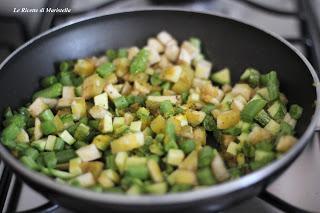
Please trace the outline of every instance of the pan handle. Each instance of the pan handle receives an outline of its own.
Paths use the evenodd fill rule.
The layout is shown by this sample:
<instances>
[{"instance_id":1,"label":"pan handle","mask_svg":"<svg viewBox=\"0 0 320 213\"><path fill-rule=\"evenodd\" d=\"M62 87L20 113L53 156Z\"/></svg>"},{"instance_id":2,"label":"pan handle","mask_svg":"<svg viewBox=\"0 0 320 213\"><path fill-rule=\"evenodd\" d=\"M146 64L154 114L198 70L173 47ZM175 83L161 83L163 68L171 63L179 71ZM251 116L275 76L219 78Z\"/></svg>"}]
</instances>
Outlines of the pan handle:
<instances>
[{"instance_id":1,"label":"pan handle","mask_svg":"<svg viewBox=\"0 0 320 213\"><path fill-rule=\"evenodd\" d=\"M311 212L300 208L293 205L285 201L269 192L265 189L258 195L258 198L281 210L285 212L296 213L311 213Z\"/></svg>"}]
</instances>

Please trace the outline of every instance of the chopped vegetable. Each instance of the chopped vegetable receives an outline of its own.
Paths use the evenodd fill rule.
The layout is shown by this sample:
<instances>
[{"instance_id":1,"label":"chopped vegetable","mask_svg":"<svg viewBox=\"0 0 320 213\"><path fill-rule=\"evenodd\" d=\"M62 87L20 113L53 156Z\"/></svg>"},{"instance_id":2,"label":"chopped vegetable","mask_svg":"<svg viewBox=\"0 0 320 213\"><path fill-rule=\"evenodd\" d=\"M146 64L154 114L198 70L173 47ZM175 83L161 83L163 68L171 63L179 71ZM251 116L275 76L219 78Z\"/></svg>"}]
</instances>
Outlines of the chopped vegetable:
<instances>
[{"instance_id":1,"label":"chopped vegetable","mask_svg":"<svg viewBox=\"0 0 320 213\"><path fill-rule=\"evenodd\" d=\"M53 75L40 79L41 90L34 94L30 105L13 110L9 106L4 113L3 126L0 140L26 167L71 185L100 192L124 193L131 195L150 194L160 195L170 192L180 192L204 187L235 179L261 168L280 157L296 144L298 139L294 137L296 125L303 112L302 106L290 103L284 94L279 91L279 80L275 71L264 74L253 68L245 69L238 83L231 85L231 70L227 68L214 72L216 68L202 53L202 43L199 38L194 37L180 43L167 32L163 31L149 39L143 48L133 46L128 48L108 49L104 55L61 62L57 75Z\"/></svg>"}]
</instances>

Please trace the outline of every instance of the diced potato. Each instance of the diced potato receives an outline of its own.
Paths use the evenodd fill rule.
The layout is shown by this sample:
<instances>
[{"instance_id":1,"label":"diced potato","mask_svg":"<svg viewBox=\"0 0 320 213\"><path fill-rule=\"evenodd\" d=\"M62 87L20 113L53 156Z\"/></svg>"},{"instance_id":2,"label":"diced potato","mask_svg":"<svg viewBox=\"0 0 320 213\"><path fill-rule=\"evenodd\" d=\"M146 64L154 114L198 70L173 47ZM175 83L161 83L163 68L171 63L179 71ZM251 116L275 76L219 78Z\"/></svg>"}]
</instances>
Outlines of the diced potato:
<instances>
[{"instance_id":1,"label":"diced potato","mask_svg":"<svg viewBox=\"0 0 320 213\"><path fill-rule=\"evenodd\" d=\"M95 180L93 175L89 172L90 173L86 173L79 176L75 178L78 183L79 181L79 184L83 187L89 187L94 185L95 184Z\"/></svg>"},{"instance_id":2,"label":"diced potato","mask_svg":"<svg viewBox=\"0 0 320 213\"><path fill-rule=\"evenodd\" d=\"M207 84L211 84L211 81L209 80L205 80L197 77L193 79L192 85L194 88L198 88L200 89L204 86L209 85Z\"/></svg>"},{"instance_id":3,"label":"diced potato","mask_svg":"<svg viewBox=\"0 0 320 213\"><path fill-rule=\"evenodd\" d=\"M269 121L269 122L264 128L270 132L271 134L276 135L280 130L280 124L278 123L272 119Z\"/></svg>"},{"instance_id":4,"label":"diced potato","mask_svg":"<svg viewBox=\"0 0 320 213\"><path fill-rule=\"evenodd\" d=\"M70 160L69 163L69 172L74 175L78 175L82 174L81 164L82 162L80 158L74 158Z\"/></svg>"},{"instance_id":5,"label":"diced potato","mask_svg":"<svg viewBox=\"0 0 320 213\"><path fill-rule=\"evenodd\" d=\"M237 84L233 87L232 92L232 94L236 96L237 95L241 95L247 100L245 101L249 101L252 93L252 89L248 84L244 84L240 83L242 84Z\"/></svg>"},{"instance_id":6,"label":"diced potato","mask_svg":"<svg viewBox=\"0 0 320 213\"><path fill-rule=\"evenodd\" d=\"M134 116L131 114L133 113L127 112L124 114L125 124L129 126L132 121L134 120Z\"/></svg>"},{"instance_id":7,"label":"diced potato","mask_svg":"<svg viewBox=\"0 0 320 213\"><path fill-rule=\"evenodd\" d=\"M112 153L115 153L129 151L144 145L144 136L142 132L138 132L136 133L131 133L123 136L111 142L111 147Z\"/></svg>"},{"instance_id":8,"label":"diced potato","mask_svg":"<svg viewBox=\"0 0 320 213\"><path fill-rule=\"evenodd\" d=\"M191 126L185 125L186 126L182 126L180 132L179 130L179 135L186 138L192 139L193 137L193 128Z\"/></svg>"},{"instance_id":9,"label":"diced potato","mask_svg":"<svg viewBox=\"0 0 320 213\"><path fill-rule=\"evenodd\" d=\"M94 119L103 119L108 113L108 111L104 108L100 106L94 106L90 108L89 113Z\"/></svg>"},{"instance_id":10,"label":"diced potato","mask_svg":"<svg viewBox=\"0 0 320 213\"><path fill-rule=\"evenodd\" d=\"M235 97L232 102L231 107L234 110L242 111L247 102L245 98L241 95L239 95Z\"/></svg>"},{"instance_id":11,"label":"diced potato","mask_svg":"<svg viewBox=\"0 0 320 213\"><path fill-rule=\"evenodd\" d=\"M197 179L195 173L193 171L187 170L177 169L179 170L176 170L172 173L169 175L168 180L171 185L176 184L185 184L196 185L197 183Z\"/></svg>"},{"instance_id":12,"label":"diced potato","mask_svg":"<svg viewBox=\"0 0 320 213\"><path fill-rule=\"evenodd\" d=\"M163 176L161 172L161 170L158 164L155 160L150 159L149 161L148 159L147 166L151 176L152 180L157 183L162 182L164 180Z\"/></svg>"},{"instance_id":13,"label":"diced potato","mask_svg":"<svg viewBox=\"0 0 320 213\"><path fill-rule=\"evenodd\" d=\"M139 48L134 46L135 47L128 48L128 58L130 61L138 54L139 50Z\"/></svg>"},{"instance_id":14,"label":"diced potato","mask_svg":"<svg viewBox=\"0 0 320 213\"><path fill-rule=\"evenodd\" d=\"M150 93L150 89L151 89L149 85L140 83L138 81L134 81L134 89L140 93L144 95L145 95L149 93Z\"/></svg>"},{"instance_id":15,"label":"diced potato","mask_svg":"<svg viewBox=\"0 0 320 213\"><path fill-rule=\"evenodd\" d=\"M188 98L187 102L188 104L191 103L195 103L200 101L200 95L198 93L192 92L191 92Z\"/></svg>"},{"instance_id":16,"label":"diced potato","mask_svg":"<svg viewBox=\"0 0 320 213\"><path fill-rule=\"evenodd\" d=\"M86 77L94 73L95 67L94 63L89 59L79 59L75 65L74 70L74 72L83 77Z\"/></svg>"},{"instance_id":17,"label":"diced potato","mask_svg":"<svg viewBox=\"0 0 320 213\"><path fill-rule=\"evenodd\" d=\"M223 134L222 137L222 141L224 146L227 147L228 147L230 143L234 141L236 139L235 136L229 135L227 135Z\"/></svg>"},{"instance_id":18,"label":"diced potato","mask_svg":"<svg viewBox=\"0 0 320 213\"><path fill-rule=\"evenodd\" d=\"M71 104L71 107L72 113L74 117L74 119L78 120L83 117L86 116L86 102L84 98L78 97L76 98L74 98Z\"/></svg>"},{"instance_id":19,"label":"diced potato","mask_svg":"<svg viewBox=\"0 0 320 213\"><path fill-rule=\"evenodd\" d=\"M173 104L177 104L178 100L181 97L179 96L147 96L146 103L147 107L150 108L157 108L159 107L161 102L168 100L169 101Z\"/></svg>"},{"instance_id":20,"label":"diced potato","mask_svg":"<svg viewBox=\"0 0 320 213\"><path fill-rule=\"evenodd\" d=\"M123 173L126 167L126 164L128 156L127 152L118 152L116 155L115 159L115 163L121 175Z\"/></svg>"},{"instance_id":21,"label":"diced potato","mask_svg":"<svg viewBox=\"0 0 320 213\"><path fill-rule=\"evenodd\" d=\"M93 139L92 144L96 144L95 145L98 149L102 151L106 150L109 146L112 139L112 137L108 135L98 135Z\"/></svg>"},{"instance_id":22,"label":"diced potato","mask_svg":"<svg viewBox=\"0 0 320 213\"><path fill-rule=\"evenodd\" d=\"M131 83L125 82L121 91L121 94L124 95L129 95L132 90L132 86L129 84Z\"/></svg>"},{"instance_id":23,"label":"diced potato","mask_svg":"<svg viewBox=\"0 0 320 213\"><path fill-rule=\"evenodd\" d=\"M84 98L87 100L95 96L100 94L102 92L105 85L105 83L104 79L100 78L98 74L93 74L85 79L83 83L82 96Z\"/></svg>"},{"instance_id":24,"label":"diced potato","mask_svg":"<svg viewBox=\"0 0 320 213\"><path fill-rule=\"evenodd\" d=\"M199 53L199 49L191 43L188 41L184 41L181 46L181 50L185 50L190 55L191 59L191 60L195 58Z\"/></svg>"},{"instance_id":25,"label":"diced potato","mask_svg":"<svg viewBox=\"0 0 320 213\"><path fill-rule=\"evenodd\" d=\"M267 130L257 126L255 127L254 127L252 131L250 133L248 137L248 139L252 144L256 144L262 141L270 139L272 136L272 134Z\"/></svg>"},{"instance_id":26,"label":"diced potato","mask_svg":"<svg viewBox=\"0 0 320 213\"><path fill-rule=\"evenodd\" d=\"M193 132L194 134L194 139L196 142L200 142L201 145L205 145L206 143L206 132L204 128L202 127L196 127Z\"/></svg>"},{"instance_id":27,"label":"diced potato","mask_svg":"<svg viewBox=\"0 0 320 213\"><path fill-rule=\"evenodd\" d=\"M77 155L81 158L82 161L86 162L95 160L101 158L101 156L102 156L100 152L94 144L89 144L91 145L84 146L80 148L76 151Z\"/></svg>"},{"instance_id":28,"label":"diced potato","mask_svg":"<svg viewBox=\"0 0 320 213\"><path fill-rule=\"evenodd\" d=\"M172 65L168 58L164 55L163 54L160 58L160 60L158 64L158 65L161 69L165 69L171 66L172 66Z\"/></svg>"},{"instance_id":29,"label":"diced potato","mask_svg":"<svg viewBox=\"0 0 320 213\"><path fill-rule=\"evenodd\" d=\"M188 123L189 123L193 126L198 126L204 119L206 115L205 112L192 110L187 110L185 116L186 114L186 117L188 121Z\"/></svg>"},{"instance_id":30,"label":"diced potato","mask_svg":"<svg viewBox=\"0 0 320 213\"><path fill-rule=\"evenodd\" d=\"M187 50L181 48L180 51L178 59L179 63L184 64L191 64L192 57L188 52Z\"/></svg>"},{"instance_id":31,"label":"diced potato","mask_svg":"<svg viewBox=\"0 0 320 213\"><path fill-rule=\"evenodd\" d=\"M128 156L126 165L125 169L127 169L131 167L138 166L146 166L147 162L147 158L145 157L132 156L130 157L129 158Z\"/></svg>"},{"instance_id":32,"label":"diced potato","mask_svg":"<svg viewBox=\"0 0 320 213\"><path fill-rule=\"evenodd\" d=\"M219 153L216 153L214 159L212 160L211 167L212 171L214 174L217 180L221 182L227 180L230 176L230 175L224 163L224 162Z\"/></svg>"},{"instance_id":33,"label":"diced potato","mask_svg":"<svg viewBox=\"0 0 320 213\"><path fill-rule=\"evenodd\" d=\"M181 114L174 116L174 120L175 118L178 122L179 121L181 127L188 125L188 121L185 115Z\"/></svg>"},{"instance_id":34,"label":"diced potato","mask_svg":"<svg viewBox=\"0 0 320 213\"><path fill-rule=\"evenodd\" d=\"M198 78L207 79L209 78L212 67L212 63L208 61L204 60L200 60L197 64L196 67L195 76Z\"/></svg>"},{"instance_id":35,"label":"diced potato","mask_svg":"<svg viewBox=\"0 0 320 213\"><path fill-rule=\"evenodd\" d=\"M92 161L90 162L82 162L81 164L81 168L83 172L83 173L87 173L88 172L92 173L95 179L97 179L102 171L104 166L104 163L99 161Z\"/></svg>"},{"instance_id":36,"label":"diced potato","mask_svg":"<svg viewBox=\"0 0 320 213\"><path fill-rule=\"evenodd\" d=\"M179 169L185 170L196 171L198 166L198 152L196 151L192 151L183 161L179 166Z\"/></svg>"},{"instance_id":37,"label":"diced potato","mask_svg":"<svg viewBox=\"0 0 320 213\"><path fill-rule=\"evenodd\" d=\"M100 122L99 125L99 129L102 133L106 133L111 132L113 131L113 127L111 113L107 113L104 117Z\"/></svg>"},{"instance_id":38,"label":"diced potato","mask_svg":"<svg viewBox=\"0 0 320 213\"><path fill-rule=\"evenodd\" d=\"M169 68L165 70L164 77L167 80L173 82L177 82L179 79L181 75L182 71L182 67L177 65L175 66L169 67Z\"/></svg>"},{"instance_id":39,"label":"diced potato","mask_svg":"<svg viewBox=\"0 0 320 213\"><path fill-rule=\"evenodd\" d=\"M167 158L167 163L171 165L178 166L179 166L179 165L183 160L185 156L183 151L178 149L171 149L168 151Z\"/></svg>"},{"instance_id":40,"label":"diced potato","mask_svg":"<svg viewBox=\"0 0 320 213\"><path fill-rule=\"evenodd\" d=\"M54 147L56 140L57 137L53 135L49 135L46 141L45 150L50 151L51 151L55 148Z\"/></svg>"},{"instance_id":41,"label":"diced potato","mask_svg":"<svg viewBox=\"0 0 320 213\"><path fill-rule=\"evenodd\" d=\"M121 126L125 124L125 120L124 117L114 117L113 122L113 127L116 128Z\"/></svg>"},{"instance_id":42,"label":"diced potato","mask_svg":"<svg viewBox=\"0 0 320 213\"><path fill-rule=\"evenodd\" d=\"M163 45L167 45L169 42L173 40L173 38L169 33L165 31L160 31L162 32L158 33L157 38Z\"/></svg>"},{"instance_id":43,"label":"diced potato","mask_svg":"<svg viewBox=\"0 0 320 213\"><path fill-rule=\"evenodd\" d=\"M297 143L297 139L293 136L289 135L285 135L280 137L276 147L276 150L283 153L288 151L290 149Z\"/></svg>"},{"instance_id":44,"label":"diced potato","mask_svg":"<svg viewBox=\"0 0 320 213\"><path fill-rule=\"evenodd\" d=\"M152 65L158 63L160 60L161 59L159 54L157 50L158 49L155 49L151 47L148 46L144 48L147 49L149 51L149 55L148 62L149 60L149 65Z\"/></svg>"},{"instance_id":45,"label":"diced potato","mask_svg":"<svg viewBox=\"0 0 320 213\"><path fill-rule=\"evenodd\" d=\"M106 173L104 170L100 175L98 179L98 183L104 188L110 188L114 186L114 183L113 182Z\"/></svg>"},{"instance_id":46,"label":"diced potato","mask_svg":"<svg viewBox=\"0 0 320 213\"><path fill-rule=\"evenodd\" d=\"M215 87L210 84L207 84L201 88L201 99L206 102L209 103L215 104L219 104L222 99L224 95L223 91L221 90L217 87Z\"/></svg>"},{"instance_id":47,"label":"diced potato","mask_svg":"<svg viewBox=\"0 0 320 213\"><path fill-rule=\"evenodd\" d=\"M120 179L120 178L117 172L116 172L111 169L106 169L108 170L105 170L101 173L105 173L105 174L111 181L115 183L119 183Z\"/></svg>"},{"instance_id":48,"label":"diced potato","mask_svg":"<svg viewBox=\"0 0 320 213\"><path fill-rule=\"evenodd\" d=\"M182 72L180 77L178 81L173 85L172 90L176 92L177 93L181 93L189 91L190 87L191 88L194 76L194 72L190 66L182 66Z\"/></svg>"},{"instance_id":49,"label":"diced potato","mask_svg":"<svg viewBox=\"0 0 320 213\"><path fill-rule=\"evenodd\" d=\"M112 100L116 99L117 98L121 97L121 95L118 91L112 84L108 84L108 86L107 84L104 90L105 90L105 91Z\"/></svg>"},{"instance_id":50,"label":"diced potato","mask_svg":"<svg viewBox=\"0 0 320 213\"><path fill-rule=\"evenodd\" d=\"M220 129L227 129L232 127L237 124L240 120L240 115L239 111L231 110L223 112L217 116L217 127Z\"/></svg>"},{"instance_id":51,"label":"diced potato","mask_svg":"<svg viewBox=\"0 0 320 213\"><path fill-rule=\"evenodd\" d=\"M107 93L104 93L100 94L94 97L94 103L96 106L100 106L107 110L108 108L108 97Z\"/></svg>"},{"instance_id":52,"label":"diced potato","mask_svg":"<svg viewBox=\"0 0 320 213\"><path fill-rule=\"evenodd\" d=\"M53 120L54 123L56 127L58 133L59 132L60 132L64 130L64 125L62 121L58 115L56 115Z\"/></svg>"},{"instance_id":53,"label":"diced potato","mask_svg":"<svg viewBox=\"0 0 320 213\"><path fill-rule=\"evenodd\" d=\"M33 103L29 106L28 110L33 117L36 117L40 115L44 110L48 109L48 105L47 105L43 102L41 98L36 98Z\"/></svg>"},{"instance_id":54,"label":"diced potato","mask_svg":"<svg viewBox=\"0 0 320 213\"><path fill-rule=\"evenodd\" d=\"M168 45L165 50L164 56L165 55L171 62L175 62L177 59L178 58L180 49L179 48L177 45Z\"/></svg>"},{"instance_id":55,"label":"diced potato","mask_svg":"<svg viewBox=\"0 0 320 213\"><path fill-rule=\"evenodd\" d=\"M63 89L62 93L62 97L67 99L71 99L75 97L75 88L72 86L64 86Z\"/></svg>"},{"instance_id":56,"label":"diced potato","mask_svg":"<svg viewBox=\"0 0 320 213\"><path fill-rule=\"evenodd\" d=\"M160 43L159 40L155 38L149 38L147 42L147 46L151 48L156 50L158 53L162 53L164 51L164 47L162 43L161 45L161 41Z\"/></svg>"},{"instance_id":57,"label":"diced potato","mask_svg":"<svg viewBox=\"0 0 320 213\"><path fill-rule=\"evenodd\" d=\"M159 115L151 122L150 126L153 132L158 133L162 133L164 130L166 124L166 120L160 115Z\"/></svg>"},{"instance_id":58,"label":"diced potato","mask_svg":"<svg viewBox=\"0 0 320 213\"><path fill-rule=\"evenodd\" d=\"M30 142L29 136L27 132L23 129L21 129L16 138L16 142L21 143L26 143Z\"/></svg>"},{"instance_id":59,"label":"diced potato","mask_svg":"<svg viewBox=\"0 0 320 213\"><path fill-rule=\"evenodd\" d=\"M63 132L59 134L59 137L65 142L70 145L71 145L76 141L70 133L66 130L63 131Z\"/></svg>"},{"instance_id":60,"label":"diced potato","mask_svg":"<svg viewBox=\"0 0 320 213\"><path fill-rule=\"evenodd\" d=\"M291 128L295 128L296 124L297 121L295 119L291 117L289 113L286 113L286 114L283 120L284 121L290 125L293 127Z\"/></svg>"},{"instance_id":61,"label":"diced potato","mask_svg":"<svg viewBox=\"0 0 320 213\"><path fill-rule=\"evenodd\" d=\"M58 108L69 107L71 106L73 99L74 98L60 98L58 101L57 106Z\"/></svg>"},{"instance_id":62,"label":"diced potato","mask_svg":"<svg viewBox=\"0 0 320 213\"><path fill-rule=\"evenodd\" d=\"M35 122L34 133L34 139L37 140L41 138L43 134L41 128L41 122L39 118L35 118Z\"/></svg>"}]
</instances>

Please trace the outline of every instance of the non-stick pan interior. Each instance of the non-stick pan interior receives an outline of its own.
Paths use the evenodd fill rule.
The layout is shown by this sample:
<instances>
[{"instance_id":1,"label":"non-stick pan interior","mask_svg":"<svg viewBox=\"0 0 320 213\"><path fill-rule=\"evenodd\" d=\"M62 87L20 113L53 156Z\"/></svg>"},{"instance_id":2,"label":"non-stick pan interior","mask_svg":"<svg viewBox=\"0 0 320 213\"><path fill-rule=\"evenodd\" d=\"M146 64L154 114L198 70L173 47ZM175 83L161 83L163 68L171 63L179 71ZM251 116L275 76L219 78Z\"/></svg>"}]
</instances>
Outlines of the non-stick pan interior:
<instances>
[{"instance_id":1,"label":"non-stick pan interior","mask_svg":"<svg viewBox=\"0 0 320 213\"><path fill-rule=\"evenodd\" d=\"M39 87L39 78L54 73L54 63L66 59L72 59L99 54L103 54L106 49L133 46L131 45L143 46L148 37L156 35L159 31L164 30L169 32L180 41L193 36L199 37L203 42L203 47L207 57L214 63L214 71L227 66L231 69L233 82L237 81L240 75L246 67L255 67L263 73L273 70L277 71L280 79L281 89L288 97L291 103L298 103L304 107L304 114L297 127L297 132L300 136L306 128L314 111L314 103L316 96L311 75L299 57L274 38L249 26L243 25L233 21L213 16L180 12L156 11L148 11L148 12L120 14L109 17L101 17L64 28L49 34L35 41L18 53L2 68L0 78L0 93L1 99L0 108L1 112L6 106L18 106L27 102L32 93Z\"/></svg>"}]
</instances>

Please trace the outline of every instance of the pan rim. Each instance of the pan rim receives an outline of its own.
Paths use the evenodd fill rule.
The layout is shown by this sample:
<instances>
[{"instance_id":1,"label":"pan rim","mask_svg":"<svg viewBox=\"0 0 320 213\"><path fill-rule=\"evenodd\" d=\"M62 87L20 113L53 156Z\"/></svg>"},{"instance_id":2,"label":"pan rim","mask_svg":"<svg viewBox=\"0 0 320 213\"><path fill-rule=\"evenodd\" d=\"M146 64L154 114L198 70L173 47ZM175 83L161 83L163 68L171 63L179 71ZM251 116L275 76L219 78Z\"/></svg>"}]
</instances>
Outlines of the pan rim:
<instances>
[{"instance_id":1,"label":"pan rim","mask_svg":"<svg viewBox=\"0 0 320 213\"><path fill-rule=\"evenodd\" d=\"M85 199L96 202L134 206L141 205L145 206L179 204L206 199L210 197L216 197L234 192L253 185L259 182L284 167L298 155L306 144L314 131L317 120L320 116L320 107L317 103L310 123L305 131L299 139L299 142L287 153L282 157L259 170L244 176L239 179L197 190L172 194L158 195L160 196L148 195L132 196L109 193L98 193L89 190L77 188L67 185L61 184L46 176L31 170L22 165L15 157L11 155L7 149L0 143L0 156L10 167L22 174L28 179L38 183L43 187L81 200ZM105 14L96 15L71 21L48 30L31 39L18 48L5 59L0 65L0 73L6 64L14 58L14 56L38 40L54 32L65 29L67 27L109 16L148 12L166 12L185 13L197 15L205 15L212 16L252 28L252 30L259 31L277 40L295 53L306 66L312 76L315 85L319 85L319 80L315 70L307 59L293 46L287 41L278 35L274 33L237 19L214 13L190 10L167 8L149 8L145 9L141 9L119 10ZM316 86L316 101L319 102L320 92L320 86Z\"/></svg>"}]
</instances>

